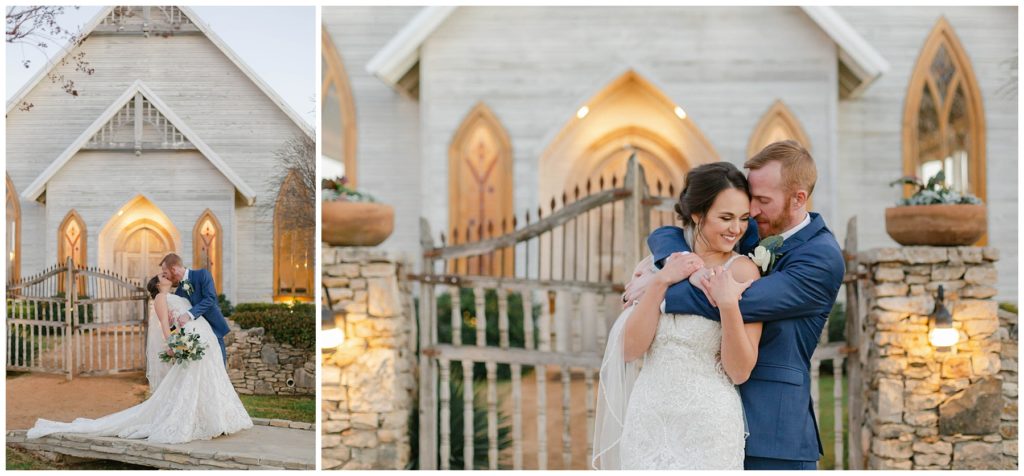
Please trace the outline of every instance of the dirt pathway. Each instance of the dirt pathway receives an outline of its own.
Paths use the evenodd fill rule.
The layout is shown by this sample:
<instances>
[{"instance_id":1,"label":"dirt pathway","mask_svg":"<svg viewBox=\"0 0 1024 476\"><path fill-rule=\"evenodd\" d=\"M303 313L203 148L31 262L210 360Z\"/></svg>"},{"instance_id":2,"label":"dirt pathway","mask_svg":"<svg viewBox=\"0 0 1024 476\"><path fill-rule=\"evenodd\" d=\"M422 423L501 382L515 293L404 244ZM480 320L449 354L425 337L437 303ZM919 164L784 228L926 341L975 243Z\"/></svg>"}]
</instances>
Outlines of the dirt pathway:
<instances>
[{"instance_id":1,"label":"dirt pathway","mask_svg":"<svg viewBox=\"0 0 1024 476\"><path fill-rule=\"evenodd\" d=\"M148 386L144 373L136 372L115 376L93 377L80 377L68 382L64 376L34 373L7 376L6 423L7 430L30 428L38 417L58 421L72 421L75 417L95 418L119 411L139 403L145 399Z\"/></svg>"}]
</instances>

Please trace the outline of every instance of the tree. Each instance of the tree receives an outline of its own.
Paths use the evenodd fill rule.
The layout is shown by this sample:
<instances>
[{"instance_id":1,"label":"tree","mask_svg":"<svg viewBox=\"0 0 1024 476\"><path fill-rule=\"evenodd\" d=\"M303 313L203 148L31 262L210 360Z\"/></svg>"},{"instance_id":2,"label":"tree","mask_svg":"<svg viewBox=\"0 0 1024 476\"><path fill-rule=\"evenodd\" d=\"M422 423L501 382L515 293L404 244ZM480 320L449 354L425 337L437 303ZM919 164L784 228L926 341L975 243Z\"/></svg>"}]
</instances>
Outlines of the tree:
<instances>
[{"instance_id":1,"label":"tree","mask_svg":"<svg viewBox=\"0 0 1024 476\"><path fill-rule=\"evenodd\" d=\"M316 200L316 164L315 143L313 139L304 134L297 134L285 142L282 147L275 151L276 166L268 180L269 187L273 190L280 190L289 176L294 173L299 182L301 193L288 197L289 202L289 209L298 211L288 215L286 227L291 228L315 228L316 220L315 212ZM277 204L271 199L263 202L264 209L272 215Z\"/></svg>"},{"instance_id":2,"label":"tree","mask_svg":"<svg viewBox=\"0 0 1024 476\"><path fill-rule=\"evenodd\" d=\"M54 45L61 49L59 64L64 65L72 62L75 71L91 76L94 72L82 51L72 54L72 50L82 44L86 37L61 26L56 19L65 12L65 7L57 6L12 6L7 8L6 25L6 40L9 45L19 45L32 47L40 51L44 57L48 56L47 50ZM46 75L50 81L61 86L66 93L75 96L79 94L72 79L59 72L52 70ZM23 101L18 109L26 111L30 110L34 105ZM31 59L23 58L21 62L25 68L31 67ZM71 7L77 10L80 7Z\"/></svg>"}]
</instances>

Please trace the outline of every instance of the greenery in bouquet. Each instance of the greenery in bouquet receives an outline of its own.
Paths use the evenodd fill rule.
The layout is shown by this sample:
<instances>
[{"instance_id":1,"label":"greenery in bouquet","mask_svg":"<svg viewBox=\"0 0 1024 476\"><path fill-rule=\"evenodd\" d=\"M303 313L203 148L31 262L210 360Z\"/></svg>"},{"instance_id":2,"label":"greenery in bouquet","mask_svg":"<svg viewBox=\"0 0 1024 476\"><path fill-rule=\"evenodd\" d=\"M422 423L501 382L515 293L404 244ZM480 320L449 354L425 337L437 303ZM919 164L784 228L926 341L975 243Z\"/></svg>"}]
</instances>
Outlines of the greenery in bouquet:
<instances>
[{"instance_id":1,"label":"greenery in bouquet","mask_svg":"<svg viewBox=\"0 0 1024 476\"><path fill-rule=\"evenodd\" d=\"M915 187L915 192L911 197L901 199L897 202L897 206L934 205L941 204L982 204L981 200L970 194L963 194L951 189L946 185L944 171L940 171L924 184L916 176L904 176L890 183L890 186L899 185L910 185Z\"/></svg>"},{"instance_id":2,"label":"greenery in bouquet","mask_svg":"<svg viewBox=\"0 0 1024 476\"><path fill-rule=\"evenodd\" d=\"M371 195L361 192L349 187L349 182L347 177L343 176L339 178L331 179L324 178L322 181L322 197L324 201L372 202L376 201Z\"/></svg>"},{"instance_id":3,"label":"greenery in bouquet","mask_svg":"<svg viewBox=\"0 0 1024 476\"><path fill-rule=\"evenodd\" d=\"M175 328L171 333L167 340L169 351L160 354L161 361L176 364L187 363L191 361L197 361L203 358L207 347L201 342L198 334L193 332L187 332L181 328Z\"/></svg>"}]
</instances>

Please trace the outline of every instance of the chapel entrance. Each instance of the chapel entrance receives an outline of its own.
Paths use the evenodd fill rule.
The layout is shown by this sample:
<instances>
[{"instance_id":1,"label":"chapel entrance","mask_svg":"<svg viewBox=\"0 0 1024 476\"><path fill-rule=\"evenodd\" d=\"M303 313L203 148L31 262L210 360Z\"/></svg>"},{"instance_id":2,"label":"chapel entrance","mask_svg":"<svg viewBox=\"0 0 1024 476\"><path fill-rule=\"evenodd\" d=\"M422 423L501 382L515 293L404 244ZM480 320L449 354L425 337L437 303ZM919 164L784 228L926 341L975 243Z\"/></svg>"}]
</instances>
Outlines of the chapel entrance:
<instances>
[{"instance_id":1,"label":"chapel entrance","mask_svg":"<svg viewBox=\"0 0 1024 476\"><path fill-rule=\"evenodd\" d=\"M143 286L155 275L161 271L160 262L165 255L173 251L173 242L167 232L154 223L147 220L127 228L115 246L114 261L114 267L121 276L138 282Z\"/></svg>"}]
</instances>

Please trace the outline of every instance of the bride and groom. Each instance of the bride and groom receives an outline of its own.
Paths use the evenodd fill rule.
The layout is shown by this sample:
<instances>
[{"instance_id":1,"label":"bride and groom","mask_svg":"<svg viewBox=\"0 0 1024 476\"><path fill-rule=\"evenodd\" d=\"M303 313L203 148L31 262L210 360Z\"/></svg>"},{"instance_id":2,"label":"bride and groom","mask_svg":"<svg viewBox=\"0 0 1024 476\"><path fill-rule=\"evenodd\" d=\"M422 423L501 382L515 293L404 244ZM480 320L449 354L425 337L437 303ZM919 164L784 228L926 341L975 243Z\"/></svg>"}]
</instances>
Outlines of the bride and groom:
<instances>
[{"instance_id":1,"label":"bride and groom","mask_svg":"<svg viewBox=\"0 0 1024 476\"><path fill-rule=\"evenodd\" d=\"M841 285L845 267L839 245L819 214L806 211L817 175L811 154L793 140L772 143L745 163L749 177L727 162L706 164L690 170L676 208L684 227L665 226L654 231L647 240L652 254L638 265L623 297L624 310L611 329L601 369L593 460L596 469L814 469L822 449L810 394L810 361Z\"/></svg>"},{"instance_id":2,"label":"bride and groom","mask_svg":"<svg viewBox=\"0 0 1024 476\"><path fill-rule=\"evenodd\" d=\"M160 262L162 272L146 284L152 299L146 350L147 372L151 393L149 398L136 406L96 419L79 418L70 423L57 422L41 419L27 433L28 438L37 438L55 433L75 433L147 440L151 442L172 444L211 439L224 434L230 434L252 427L253 423L235 391L226 371L226 351L223 339L230 329L220 311L211 274L205 269L185 269L179 256L171 252ZM167 340L174 328L184 333L198 335L198 340L207 350L199 360L181 364L161 362L160 354L173 352ZM171 294L172 284L177 289Z\"/></svg>"}]
</instances>

